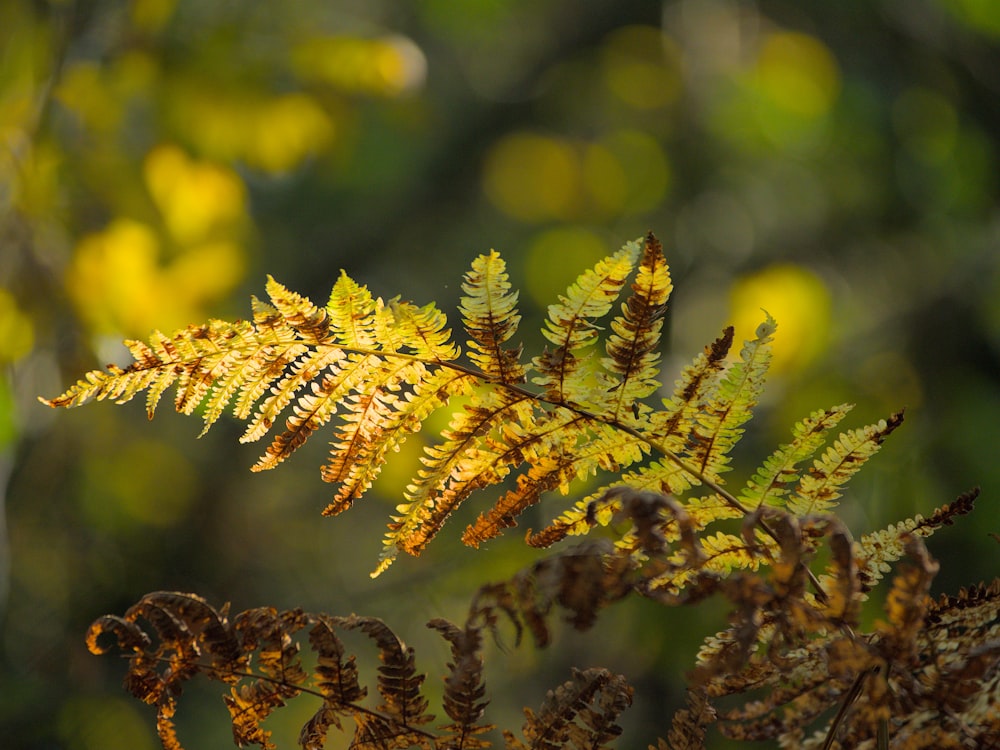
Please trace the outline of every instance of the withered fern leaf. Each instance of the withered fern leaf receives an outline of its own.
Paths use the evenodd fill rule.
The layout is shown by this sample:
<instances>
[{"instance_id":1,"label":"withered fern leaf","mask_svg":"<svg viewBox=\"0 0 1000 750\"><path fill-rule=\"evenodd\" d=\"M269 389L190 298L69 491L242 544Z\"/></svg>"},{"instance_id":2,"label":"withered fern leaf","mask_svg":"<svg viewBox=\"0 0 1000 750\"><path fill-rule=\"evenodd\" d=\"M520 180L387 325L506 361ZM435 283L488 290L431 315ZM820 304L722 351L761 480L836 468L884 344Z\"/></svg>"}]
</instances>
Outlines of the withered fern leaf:
<instances>
[{"instance_id":1,"label":"withered fern leaf","mask_svg":"<svg viewBox=\"0 0 1000 750\"><path fill-rule=\"evenodd\" d=\"M865 632L860 621L866 585L859 571L865 555L839 520L826 514L800 517L781 509L761 510L775 543L755 547L765 561L757 569L723 573L710 565L712 542L699 534L679 503L668 498L622 490L620 514L641 529L641 557L607 540L590 540L545 557L509 579L484 585L475 596L463 626L439 619L428 622L452 647L441 702L448 721L434 728L423 674L416 670L413 652L381 619L256 608L229 618L227 607L217 610L195 595L164 592L148 594L122 617L108 615L95 621L87 637L92 652L105 653L111 636L130 661L125 686L137 697L157 707L157 728L165 748L182 748L172 724L183 685L199 674L228 684L226 699L237 744L274 748L264 720L298 695L314 695L322 704L303 726L298 741L302 748L324 748L333 732L350 735L352 748L486 748L491 746L483 650L487 633L498 639L505 622L543 647L553 639L555 618L583 631L591 626L602 609L629 595L645 596L666 606L683 606L717 595L730 603L729 629L705 640L689 682L688 705L676 713L660 748L704 748L709 725L738 740L779 742L787 748L873 747L884 736L908 748L987 747L1000 740L1000 720L995 709L1000 686L1000 579L933 600L927 593L938 568L916 533L904 536L904 556L885 601L885 617ZM500 732L507 748L608 748L621 731L617 721L634 696L625 678L596 667L573 672L568 681L551 691L538 711L527 709L520 737L510 728ZM377 705L371 705L355 664L336 633L358 630L370 636L379 654ZM828 548L827 599L809 594L808 564L821 546ZM666 572L688 572L688 586L674 592L655 584ZM316 666L306 669L299 653L306 631ZM682 528L678 539L669 541L658 521L669 518ZM753 535L758 527L749 520L743 533Z\"/></svg>"}]
</instances>

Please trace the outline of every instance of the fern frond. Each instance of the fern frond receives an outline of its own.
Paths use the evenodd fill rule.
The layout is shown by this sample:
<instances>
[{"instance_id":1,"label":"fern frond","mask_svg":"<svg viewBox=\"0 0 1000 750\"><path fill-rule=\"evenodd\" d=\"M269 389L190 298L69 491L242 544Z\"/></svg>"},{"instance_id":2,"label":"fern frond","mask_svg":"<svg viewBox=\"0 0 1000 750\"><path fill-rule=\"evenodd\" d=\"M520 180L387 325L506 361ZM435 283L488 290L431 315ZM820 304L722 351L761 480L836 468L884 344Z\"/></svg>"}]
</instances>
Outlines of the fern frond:
<instances>
[{"instance_id":1,"label":"fern frond","mask_svg":"<svg viewBox=\"0 0 1000 750\"><path fill-rule=\"evenodd\" d=\"M614 485L604 486L576 503L554 520L545 528L533 533L529 531L525 541L533 547L546 548L571 535L580 535L588 533L595 522L605 526L621 508L615 500L603 505L597 516L591 518L592 508L596 500L607 496L618 485L627 486L637 491L659 492L665 495L678 495L691 486L686 472L673 461L661 459L636 471L623 474L621 480Z\"/></svg>"},{"instance_id":2,"label":"fern frond","mask_svg":"<svg viewBox=\"0 0 1000 750\"><path fill-rule=\"evenodd\" d=\"M570 415L539 426L540 439L531 446L530 470L517 477L517 487L504 495L490 510L480 515L476 522L468 527L462 541L471 546L476 546L516 524L516 518L525 510L539 501L543 493L557 489L563 494L567 494L571 480L588 478L599 470L617 472L621 467L640 461L649 449L648 444L630 434L615 429L607 425L589 425L587 420L578 415Z\"/></svg>"},{"instance_id":3,"label":"fern frond","mask_svg":"<svg viewBox=\"0 0 1000 750\"><path fill-rule=\"evenodd\" d=\"M323 704L302 728L298 742L303 748L323 747L330 728L344 729L339 714L351 714L343 707L358 703L366 697L368 690L360 685L355 656L347 656L343 644L337 636L335 631L340 619L319 614L314 618L315 622L309 633L309 641L317 656L314 683L323 698Z\"/></svg>"},{"instance_id":4,"label":"fern frond","mask_svg":"<svg viewBox=\"0 0 1000 750\"><path fill-rule=\"evenodd\" d=\"M426 448L426 455L422 460L425 466L404 492L408 502L399 505L385 538L379 566L371 575L376 576L386 569L400 550L417 555L440 529L453 511L475 490L500 482L510 471L509 463L501 460L501 454L485 440L486 436L507 424L532 425L537 404L528 394L506 390L488 390L452 416L451 426L443 433L444 443ZM521 462L520 456L508 455L508 462Z\"/></svg>"},{"instance_id":5,"label":"fern frond","mask_svg":"<svg viewBox=\"0 0 1000 750\"><path fill-rule=\"evenodd\" d=\"M380 665L377 686L383 700L377 709L397 722L399 726L412 728L431 722L434 717L426 713L428 701L421 693L421 686L425 679L425 675L417 673L414 664L413 649L406 646L384 622L377 618L352 615L341 619L338 624L345 629L360 630L375 642L379 650ZM415 734L409 739L418 744L425 744L422 735Z\"/></svg>"},{"instance_id":6,"label":"fern frond","mask_svg":"<svg viewBox=\"0 0 1000 750\"><path fill-rule=\"evenodd\" d=\"M327 309L317 307L307 298L286 288L269 275L265 287L272 304L281 318L282 322L293 330L303 342L315 345L325 343L330 337L330 322Z\"/></svg>"},{"instance_id":7,"label":"fern frond","mask_svg":"<svg viewBox=\"0 0 1000 750\"><path fill-rule=\"evenodd\" d=\"M272 469L282 462L306 442L311 435L335 416L343 401L353 392L365 397L374 389L387 384L398 369L391 366L380 367L377 359L368 355L353 354L326 366L326 374L321 381L312 380L309 384L309 392L298 395L292 407L292 415L285 420L285 431L275 436L264 454L250 470L257 472Z\"/></svg>"},{"instance_id":8,"label":"fern frond","mask_svg":"<svg viewBox=\"0 0 1000 750\"><path fill-rule=\"evenodd\" d=\"M919 514L883 529L862 536L855 544L855 555L858 560L858 573L863 591L869 591L879 582L890 569L890 564L902 558L906 552L906 541L913 536L928 538L939 528L953 524L955 518L971 513L980 492L978 487L960 495L955 501L937 509L926 518Z\"/></svg>"},{"instance_id":9,"label":"fern frond","mask_svg":"<svg viewBox=\"0 0 1000 750\"><path fill-rule=\"evenodd\" d=\"M686 706L674 715L667 741L658 739L657 750L702 750L705 746L706 727L710 726L717 718L716 713L703 689L690 687L686 692Z\"/></svg>"},{"instance_id":10,"label":"fern frond","mask_svg":"<svg viewBox=\"0 0 1000 750\"><path fill-rule=\"evenodd\" d=\"M682 458L690 461L697 467L701 475L716 480L720 474L728 469L729 458L728 453L743 434L742 426L752 415L751 411L758 401L770 361L772 339L776 326L774 319L768 314L765 321L758 326L754 339L746 342L741 350L740 360L729 369L695 421L688 436L688 444L679 454Z\"/></svg>"},{"instance_id":11,"label":"fern frond","mask_svg":"<svg viewBox=\"0 0 1000 750\"><path fill-rule=\"evenodd\" d=\"M48 405L71 406L93 398L126 401L145 389L150 416L167 388L175 387L174 409L189 414L201 410L206 431L229 409L247 424L240 442L270 441L252 471L274 469L323 428L332 432L329 454L320 472L324 481L339 485L323 514L336 516L370 489L388 458L437 411L448 410L448 427L426 451L389 523L375 576L387 568L401 551L418 556L456 510L475 491L509 481L497 501L463 532L464 543L475 546L515 525L519 515L555 489L566 495L573 485L603 473L635 492L663 493L679 499L694 531L766 507L783 505L800 516L830 507L843 485L899 421L844 433L804 474L797 466L811 456L847 407L815 413L795 427L791 441L766 460L738 499L720 484L763 385L775 323L768 315L734 363L726 364L734 329L728 328L684 370L660 408L646 402L657 387L660 337L672 282L660 243L650 234L621 248L582 273L550 309L543 330L549 347L526 366L512 340L521 318L503 259L494 251L476 258L464 279L460 309L468 338L470 364L461 364L445 316L432 304L419 306L395 297L386 302L342 272L322 308L268 276L266 301L253 299L253 321L211 321L166 335L154 331L148 343L128 342L134 363L91 373ZM542 547L605 522L621 510L613 499L592 519L590 506L612 488L606 484L529 538L529 543ZM668 513L659 532L669 543L680 539L680 525ZM718 570L751 564L730 539L731 559ZM600 327L630 282L630 293L604 333ZM618 544L623 550L636 543L635 529L626 529ZM452 396L463 396L461 405L450 405Z\"/></svg>"},{"instance_id":12,"label":"fern frond","mask_svg":"<svg viewBox=\"0 0 1000 750\"><path fill-rule=\"evenodd\" d=\"M485 687L482 680L483 662L482 653L482 626L471 621L462 629L443 619L433 619L427 625L438 632L451 644L452 662L447 665L448 673L445 678L444 710L453 723L440 728L450 733L444 740L444 745L455 750L478 750L491 746L490 742L478 736L493 729L495 725L479 723L489 702L485 697Z\"/></svg>"},{"instance_id":13,"label":"fern frond","mask_svg":"<svg viewBox=\"0 0 1000 750\"><path fill-rule=\"evenodd\" d=\"M526 378L524 366L519 363L521 346L505 349L505 345L514 334L521 319L517 311L518 292L512 292L505 263L495 250L488 255L482 255L472 262L472 270L466 274L462 288L466 295L461 299L460 309L467 333L472 337L468 343L470 360L491 380L504 384L524 383Z\"/></svg>"},{"instance_id":14,"label":"fern frond","mask_svg":"<svg viewBox=\"0 0 1000 750\"><path fill-rule=\"evenodd\" d=\"M538 502L543 493L565 486L573 477L572 460L565 457L553 456L534 463L528 473L517 477L517 488L507 493L488 511L481 514L474 523L469 525L463 534L462 539L465 544L478 548L482 543L499 535L503 531L516 525L516 519L525 509Z\"/></svg>"},{"instance_id":15,"label":"fern frond","mask_svg":"<svg viewBox=\"0 0 1000 750\"><path fill-rule=\"evenodd\" d=\"M624 679L603 669L592 668L585 670L573 669L571 679L555 690L549 692L539 712L525 708L526 721L522 731L528 744L521 742L509 731L504 732L507 748L521 750L561 750L567 746L579 749L610 747L607 743L621 734L621 728L614 723L622 711L631 704L632 690Z\"/></svg>"},{"instance_id":16,"label":"fern frond","mask_svg":"<svg viewBox=\"0 0 1000 750\"><path fill-rule=\"evenodd\" d=\"M413 357L428 363L442 363L451 361L458 356L459 350L451 340L451 331L447 327L447 317L432 303L419 307L411 303L393 299L386 307L378 300L376 306L376 331L380 349L389 353L406 352Z\"/></svg>"},{"instance_id":17,"label":"fern frond","mask_svg":"<svg viewBox=\"0 0 1000 750\"><path fill-rule=\"evenodd\" d=\"M880 448L884 440L903 422L903 413L899 412L875 424L842 433L802 477L793 495L788 498L787 507L797 515L824 512L835 506L841 488Z\"/></svg>"},{"instance_id":18,"label":"fern frond","mask_svg":"<svg viewBox=\"0 0 1000 750\"><path fill-rule=\"evenodd\" d=\"M642 255L630 297L622 307L622 313L611 321L611 333L606 342L607 357L602 360L604 366L612 375L609 390L613 392L609 404L605 405L602 415L611 420L626 420L635 405L659 387L657 363L660 359L658 349L667 300L672 290L671 277L659 242L651 233L645 238Z\"/></svg>"},{"instance_id":19,"label":"fern frond","mask_svg":"<svg viewBox=\"0 0 1000 750\"><path fill-rule=\"evenodd\" d=\"M247 426L240 439L241 443L257 442L268 433L288 405L299 396L306 387L315 381L324 370L335 367L337 363L346 358L345 351L338 347L328 347L312 350L293 339L281 352L268 351L270 359L266 360L267 377L249 386L238 402L236 417L247 418L253 406L264 393L269 391L269 395L260 404L256 412L249 418ZM287 364L293 365L286 371Z\"/></svg>"},{"instance_id":20,"label":"fern frond","mask_svg":"<svg viewBox=\"0 0 1000 750\"><path fill-rule=\"evenodd\" d=\"M699 538L702 558L701 570L720 576L725 576L736 570L757 570L764 561L743 538L724 532L718 532ZM685 564L686 558L681 553L674 556L671 562L678 563L663 574L653 577L649 582L649 589L669 595L676 595L700 572Z\"/></svg>"},{"instance_id":21,"label":"fern frond","mask_svg":"<svg viewBox=\"0 0 1000 750\"><path fill-rule=\"evenodd\" d=\"M377 348L379 342L375 330L376 305L373 298L367 287L358 284L343 270L331 291L326 311L337 341L345 348L365 350Z\"/></svg>"},{"instance_id":22,"label":"fern frond","mask_svg":"<svg viewBox=\"0 0 1000 750\"><path fill-rule=\"evenodd\" d=\"M849 404L842 404L826 410L816 411L793 426L792 442L779 447L757 470L741 492L739 498L744 505L750 508L758 508L764 505L782 507L789 492L789 487L799 481L798 465L813 455L825 442L827 432L838 424L853 407Z\"/></svg>"},{"instance_id":23,"label":"fern frond","mask_svg":"<svg viewBox=\"0 0 1000 750\"><path fill-rule=\"evenodd\" d=\"M410 363L413 373L405 378L408 386L397 393L387 392L381 386L366 396L355 396L356 404L344 417L345 426L338 434L339 440L334 443L330 459L323 469L324 481L342 483L333 501L324 510L323 515L335 515L345 510L369 488L380 472L389 451L398 451L407 436L419 431L425 419L436 410L445 405L451 396L470 394L476 380L468 374L444 368L429 372L418 363ZM366 405L360 403L363 398L369 399Z\"/></svg>"},{"instance_id":24,"label":"fern frond","mask_svg":"<svg viewBox=\"0 0 1000 750\"><path fill-rule=\"evenodd\" d=\"M546 351L532 361L538 375L531 380L544 388L546 399L556 403L569 403L588 406L593 405L597 391L604 391L596 381L587 377L593 374L590 370L582 366L587 355L582 351L598 340L599 330L594 321L606 315L619 295L638 258L640 248L638 242L630 242L615 254L599 261L594 268L582 273L559 299L560 303L549 306L548 319L542 333L556 349Z\"/></svg>"},{"instance_id":25,"label":"fern frond","mask_svg":"<svg viewBox=\"0 0 1000 750\"><path fill-rule=\"evenodd\" d=\"M686 366L674 386L674 391L670 399L663 400L664 408L650 417L650 428L654 436L661 439L666 439L673 435L687 433L684 428L717 388L719 380L724 372L727 357L732 346L734 334L734 327L730 326L725 328L721 336L705 347L703 351L697 355L691 365Z\"/></svg>"}]
</instances>

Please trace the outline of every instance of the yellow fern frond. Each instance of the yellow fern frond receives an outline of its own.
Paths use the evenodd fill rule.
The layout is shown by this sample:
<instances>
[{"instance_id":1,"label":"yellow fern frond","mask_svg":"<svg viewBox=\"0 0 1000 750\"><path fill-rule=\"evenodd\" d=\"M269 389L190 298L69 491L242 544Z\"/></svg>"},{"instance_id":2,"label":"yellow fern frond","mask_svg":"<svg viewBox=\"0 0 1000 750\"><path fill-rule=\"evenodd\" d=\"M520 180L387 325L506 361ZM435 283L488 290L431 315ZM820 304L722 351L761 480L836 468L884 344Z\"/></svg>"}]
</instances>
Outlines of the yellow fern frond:
<instances>
[{"instance_id":1,"label":"yellow fern frond","mask_svg":"<svg viewBox=\"0 0 1000 750\"><path fill-rule=\"evenodd\" d=\"M739 499L747 507L756 508L766 504L773 507L783 507L791 485L799 481L798 464L812 456L824 443L828 430L836 426L853 407L849 404L842 404L826 410L816 411L795 425L791 442L782 446L766 459L741 492Z\"/></svg>"},{"instance_id":2,"label":"yellow fern frond","mask_svg":"<svg viewBox=\"0 0 1000 750\"><path fill-rule=\"evenodd\" d=\"M904 415L900 412L875 424L842 433L802 477L794 493L788 500L787 507L793 512L799 515L826 511L835 506L842 487L880 448L886 437L902 423Z\"/></svg>"},{"instance_id":3,"label":"yellow fern frond","mask_svg":"<svg viewBox=\"0 0 1000 750\"><path fill-rule=\"evenodd\" d=\"M470 360L492 380L502 384L524 383L526 371L519 361L521 346L505 349L505 345L516 331L521 316L517 313L518 292L511 290L505 263L494 249L489 255L481 255L473 262L471 271L466 274L462 289L468 295L462 298L460 307L465 327L471 338L468 342Z\"/></svg>"},{"instance_id":4,"label":"yellow fern frond","mask_svg":"<svg viewBox=\"0 0 1000 750\"><path fill-rule=\"evenodd\" d=\"M563 494L567 494L571 480L588 478L600 470L616 473L623 467L640 461L649 449L648 444L632 435L605 425L588 424L588 419L568 413L540 423L535 435L516 448L531 466L526 473L518 477L516 489L507 493L488 511L480 515L476 522L468 527L463 537L464 543L476 546L516 524L516 517L529 507L539 501L544 493L557 489Z\"/></svg>"},{"instance_id":5,"label":"yellow fern frond","mask_svg":"<svg viewBox=\"0 0 1000 750\"><path fill-rule=\"evenodd\" d=\"M467 374L443 368L433 372L428 372L410 382L410 389L397 394L380 388L367 395L368 403L356 406L345 414L345 426L339 433L329 460L323 469L324 481L343 483L333 502L324 510L324 515L335 515L345 510L369 488L379 473L389 451L397 451L407 436L420 430L423 422L432 412L444 405L450 396L470 393L475 380ZM422 368L417 364L409 364L417 371ZM354 396L359 401L365 397Z\"/></svg>"},{"instance_id":6,"label":"yellow fern frond","mask_svg":"<svg viewBox=\"0 0 1000 750\"><path fill-rule=\"evenodd\" d=\"M627 419L638 402L652 393L659 387L657 363L660 359L658 349L667 301L672 290L671 278L659 241L650 233L645 239L642 256L632 288L632 294L622 306L622 313L611 321L612 334L608 338L606 344L607 357L602 360L605 369L611 373L609 390L613 392L609 403L605 405L602 414L613 420Z\"/></svg>"},{"instance_id":7,"label":"yellow fern frond","mask_svg":"<svg viewBox=\"0 0 1000 750\"><path fill-rule=\"evenodd\" d=\"M411 303L392 300L387 306L377 299L376 330L380 350L390 352L407 352L412 356L426 362L448 362L458 357L458 348L450 341L451 331L447 327L447 317L432 303L419 307Z\"/></svg>"},{"instance_id":8,"label":"yellow fern frond","mask_svg":"<svg viewBox=\"0 0 1000 750\"><path fill-rule=\"evenodd\" d=\"M326 309L329 320L338 342L346 348L365 349L375 348L378 343L374 328L376 309L373 298L367 287L358 284L343 271L332 289Z\"/></svg>"},{"instance_id":9,"label":"yellow fern frond","mask_svg":"<svg viewBox=\"0 0 1000 750\"><path fill-rule=\"evenodd\" d=\"M570 507L527 541L541 547L620 517L612 487L669 497L675 515L665 514L656 534L668 543L765 505L783 506L799 516L829 508L846 481L898 423L898 419L843 434L806 472L797 467L814 453L848 407L817 412L794 427L792 440L766 460L737 499L721 486L720 477L758 399L767 370L774 321L768 315L735 362L726 363L734 332L729 327L684 370L659 408L646 401L658 387L659 343L672 281L660 244L653 235L628 243L581 274L550 309L542 331L549 348L525 365L513 340L520 317L504 261L495 250L476 258L464 278L460 310L468 342L468 363L462 363L445 316L433 303L421 306L395 297L385 302L342 271L322 308L268 276L266 301L252 299L252 321L211 321L166 335L155 331L147 342L127 341L134 363L90 373L48 405L73 406L94 398L126 402L144 390L150 417L167 389L175 388L174 409L186 414L201 413L206 431L228 410L247 423L240 442L270 441L253 471L275 468L324 427L332 432L329 454L320 472L324 481L339 485L324 514L335 515L350 507L374 482L388 458L436 412L447 410L448 427L426 452L387 528L378 570L384 570L400 551L418 556L472 492L509 481L497 501L464 531L463 541L475 546L516 524L517 517L548 494L597 477L602 488ZM706 536L706 552L719 568L749 566L751 553L736 537ZM620 545L642 544L643 532L626 527ZM627 283L631 294L611 315ZM592 506L597 498L610 498L595 512Z\"/></svg>"},{"instance_id":10,"label":"yellow fern frond","mask_svg":"<svg viewBox=\"0 0 1000 750\"><path fill-rule=\"evenodd\" d=\"M943 526L951 525L956 517L971 513L980 490L976 488L961 495L954 501L935 510L929 517L925 518L919 514L883 529L864 535L854 544L856 557L858 561L858 572L863 591L867 591L874 587L891 569L890 564L902 558L906 553L906 545L907 539L914 536L927 538Z\"/></svg>"},{"instance_id":11,"label":"yellow fern frond","mask_svg":"<svg viewBox=\"0 0 1000 750\"><path fill-rule=\"evenodd\" d=\"M663 399L663 408L651 414L646 430L652 438L659 440L669 440L674 436L686 434L705 404L718 387L718 383L725 371L725 361L733 342L734 329L730 326L725 329L722 335L697 355L692 363L684 368L680 378L675 381L673 395L668 399ZM673 449L680 450L684 441L674 441Z\"/></svg>"},{"instance_id":12,"label":"yellow fern frond","mask_svg":"<svg viewBox=\"0 0 1000 750\"><path fill-rule=\"evenodd\" d=\"M280 354L271 351L272 357L265 362L269 376L283 375L277 383L268 387L270 395L261 402L255 414L249 419L246 429L240 439L241 443L255 442L269 432L281 413L301 392L309 384L315 381L321 373L346 357L344 350L337 347L326 347L316 350L312 350L294 340L284 347ZM237 416L247 416L256 400L251 400L255 394L258 399L265 391L264 386L269 382L273 382L273 377L252 384L251 389L238 405ZM293 367L286 372L285 365L294 361Z\"/></svg>"},{"instance_id":13,"label":"yellow fern frond","mask_svg":"<svg viewBox=\"0 0 1000 750\"><path fill-rule=\"evenodd\" d=\"M268 275L266 288L272 304L281 317L283 323L295 331L300 339L309 344L321 344L327 342L330 332L330 326L327 311L318 307L305 297L289 290L272 277Z\"/></svg>"},{"instance_id":14,"label":"yellow fern frond","mask_svg":"<svg viewBox=\"0 0 1000 750\"><path fill-rule=\"evenodd\" d=\"M509 423L528 428L534 423L534 413L537 403L529 395L513 391L488 389L475 395L471 402L454 414L450 426L443 434L444 442L425 448L424 466L404 494L408 502L399 505L385 537L379 565L373 575L383 572L401 550L417 555L440 529L451 514L474 490L501 482L508 474L512 464L523 460L520 456L508 454L506 460L502 458L505 451L492 446L485 438Z\"/></svg>"},{"instance_id":15,"label":"yellow fern frond","mask_svg":"<svg viewBox=\"0 0 1000 750\"><path fill-rule=\"evenodd\" d=\"M723 532L718 532L714 534L703 536L699 540L703 556L702 569L723 576L727 575L734 570L757 570L765 560L747 545L746 541L740 537ZM653 577L649 584L651 589L669 594L676 594L691 580L696 576L698 571L684 564L684 551L675 552L677 567L662 575Z\"/></svg>"},{"instance_id":16,"label":"yellow fern frond","mask_svg":"<svg viewBox=\"0 0 1000 750\"><path fill-rule=\"evenodd\" d=\"M686 448L678 455L694 463L701 475L717 480L720 473L728 469L729 451L742 435L742 426L749 418L762 390L770 359L770 345L777 324L768 314L765 321L758 326L755 339L747 341L742 348L739 361L730 367L693 423Z\"/></svg>"},{"instance_id":17,"label":"yellow fern frond","mask_svg":"<svg viewBox=\"0 0 1000 750\"><path fill-rule=\"evenodd\" d=\"M556 304L549 306L548 319L542 333L555 349L546 351L532 361L539 375L531 380L544 388L546 398L555 403L571 403L587 406L593 403L594 392L601 389L599 384L588 379L589 370L580 366L586 355L581 352L599 339L599 329L594 322L608 313L621 291L637 260L640 250L638 242L630 242L615 254L604 259L578 277Z\"/></svg>"}]
</instances>

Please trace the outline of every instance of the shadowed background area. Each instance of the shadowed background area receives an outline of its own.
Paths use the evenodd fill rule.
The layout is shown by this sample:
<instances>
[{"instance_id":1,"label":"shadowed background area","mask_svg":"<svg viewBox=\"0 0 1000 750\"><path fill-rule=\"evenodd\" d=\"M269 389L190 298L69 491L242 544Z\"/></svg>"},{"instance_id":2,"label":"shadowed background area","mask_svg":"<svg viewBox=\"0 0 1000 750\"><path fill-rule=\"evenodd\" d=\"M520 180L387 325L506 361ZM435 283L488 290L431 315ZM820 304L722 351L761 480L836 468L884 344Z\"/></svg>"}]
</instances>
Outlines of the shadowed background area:
<instances>
[{"instance_id":1,"label":"shadowed background area","mask_svg":"<svg viewBox=\"0 0 1000 750\"><path fill-rule=\"evenodd\" d=\"M263 446L239 446L240 426L224 419L198 441L199 422L163 410L150 425L140 402L54 413L34 399L57 394L89 368L126 360L121 341L218 317L246 317L268 274L322 305L342 268L378 296L436 303L452 317L471 258L494 247L503 254L520 297L526 353L537 354L544 310L580 271L650 229L662 240L674 280L662 365L665 383L730 321L742 341L769 311L779 323L771 383L737 455L736 484L813 409L848 401L858 404L845 426L858 427L906 406L907 422L855 481L842 504L842 516L857 534L936 508L977 483L984 491L974 516L934 536L928 547L942 562L937 593L994 577L1000 552L1000 465L996 447L1000 414L1000 5L988 0L883 0L871 3L602 0L479 0L228 2L213 0L6 0L0 8L0 615L0 718L5 746L30 750L146 750L157 746L150 711L120 690L123 665L87 654L82 635L95 616L124 610L146 591L179 588L240 609L263 605L381 616L417 649L418 663L435 683L449 651L422 623L433 617L461 618L475 589L537 559L517 528L478 552L463 548L456 537L480 509L473 498L420 559L401 559L380 580L371 581L385 523L414 468L422 444L410 440L365 500L336 520L318 515L333 493L317 476L325 441L318 437L276 473L248 473ZM665 731L700 639L724 626L724 609L712 603L681 613L635 601L612 608L588 635L565 631L546 652L524 646L488 652L487 681L496 708L490 720L510 727L576 666L603 665L627 675L638 693L620 747L645 747ZM182 698L180 736L190 749L229 746L226 712L214 683ZM290 747L312 706L289 707L273 717L277 741ZM551 496L537 510L539 520L555 516L567 500Z\"/></svg>"}]
</instances>

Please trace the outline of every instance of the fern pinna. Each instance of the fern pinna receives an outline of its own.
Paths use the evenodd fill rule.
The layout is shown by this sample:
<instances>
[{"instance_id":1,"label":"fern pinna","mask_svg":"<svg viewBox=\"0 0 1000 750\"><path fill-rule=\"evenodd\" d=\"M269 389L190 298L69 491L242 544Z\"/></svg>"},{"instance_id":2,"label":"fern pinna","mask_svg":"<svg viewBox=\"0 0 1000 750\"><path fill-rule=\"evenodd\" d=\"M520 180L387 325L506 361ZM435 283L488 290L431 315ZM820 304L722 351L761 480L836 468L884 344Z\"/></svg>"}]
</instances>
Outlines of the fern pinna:
<instances>
[{"instance_id":1,"label":"fern pinna","mask_svg":"<svg viewBox=\"0 0 1000 750\"><path fill-rule=\"evenodd\" d=\"M813 458L849 407L844 405L811 415L795 426L791 442L777 450L738 494L724 490L722 476L765 382L775 322L767 315L736 358L729 358L734 332L729 327L685 368L667 398L657 398L660 335L672 282L660 243L652 234L626 245L581 274L550 309L542 332L549 345L527 363L513 340L520 317L504 261L496 251L477 257L464 279L460 310L467 338L468 362L463 362L443 314L432 304L421 306L395 298L385 302L342 272L323 308L268 278L269 303L254 298L252 321L213 321L165 335L156 331L147 342L127 341L134 363L91 372L62 395L44 402L52 406L73 406L95 398L126 402L145 390L147 412L151 418L164 392L175 387L174 409L185 414L200 413L207 431L227 408L247 424L241 442L272 438L253 471L275 468L332 419L337 421L322 479L340 486L324 513L333 516L347 509L370 487L388 457L437 410L451 409L449 426L426 453L388 527L375 576L386 569L401 551L418 556L457 507L477 490L513 480L497 501L463 532L463 542L476 546L514 525L517 517L549 491L569 492L571 483L604 470L617 484L679 497L699 529L722 519L744 516L760 507L785 507L800 514L831 509L843 486L901 421L901 415L839 435L818 458ZM604 487L578 502L544 529L528 534L529 543L541 547L609 520L620 507ZM706 564L724 570L756 566L757 559L742 538L721 531L705 539L713 551ZM592 518L587 511L597 497L609 498ZM682 579L663 579L666 587L683 586ZM628 286L629 294L616 312L614 307Z\"/></svg>"}]
</instances>

